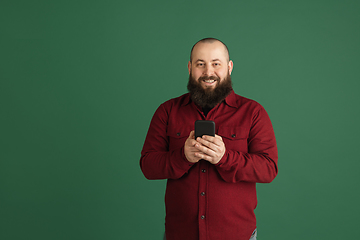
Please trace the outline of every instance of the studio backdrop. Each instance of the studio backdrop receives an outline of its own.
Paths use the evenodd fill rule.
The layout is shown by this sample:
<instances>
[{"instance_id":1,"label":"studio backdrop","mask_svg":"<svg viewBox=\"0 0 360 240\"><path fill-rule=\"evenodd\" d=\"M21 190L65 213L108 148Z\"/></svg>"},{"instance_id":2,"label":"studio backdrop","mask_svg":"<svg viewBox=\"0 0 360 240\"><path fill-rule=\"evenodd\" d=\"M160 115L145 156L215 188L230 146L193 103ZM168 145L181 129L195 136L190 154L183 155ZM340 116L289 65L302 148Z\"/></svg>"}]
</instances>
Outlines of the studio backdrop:
<instances>
[{"instance_id":1,"label":"studio backdrop","mask_svg":"<svg viewBox=\"0 0 360 240\"><path fill-rule=\"evenodd\" d=\"M279 174L271 184L257 184L258 198L257 216L258 239L279 240L327 239L331 240L356 238L358 221L360 195L358 190L360 161L358 151L360 128L359 94L360 64L360 2L355 0L337 1L333 0L273 1L258 0L220 1L119 1L113 0L97 1L30 1L0 1L0 240L34 239L38 240L163 239L165 208L164 204L165 180L153 181L145 179L139 167L140 153L152 115L162 102L186 93L188 77L187 65L192 44L205 37L218 38L227 44L234 67L232 76L234 92L263 104L272 120L279 150Z\"/></svg>"}]
</instances>

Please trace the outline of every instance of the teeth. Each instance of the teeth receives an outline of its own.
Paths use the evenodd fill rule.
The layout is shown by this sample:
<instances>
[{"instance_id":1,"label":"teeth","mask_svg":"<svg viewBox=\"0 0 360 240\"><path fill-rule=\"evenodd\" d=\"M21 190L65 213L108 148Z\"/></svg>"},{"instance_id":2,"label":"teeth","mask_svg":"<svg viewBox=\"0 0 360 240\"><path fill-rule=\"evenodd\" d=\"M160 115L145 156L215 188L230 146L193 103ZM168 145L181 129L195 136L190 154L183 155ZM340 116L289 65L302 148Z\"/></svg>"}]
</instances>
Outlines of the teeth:
<instances>
[{"instance_id":1,"label":"teeth","mask_svg":"<svg viewBox=\"0 0 360 240\"><path fill-rule=\"evenodd\" d=\"M205 80L206 83L210 83L215 82L215 80Z\"/></svg>"}]
</instances>

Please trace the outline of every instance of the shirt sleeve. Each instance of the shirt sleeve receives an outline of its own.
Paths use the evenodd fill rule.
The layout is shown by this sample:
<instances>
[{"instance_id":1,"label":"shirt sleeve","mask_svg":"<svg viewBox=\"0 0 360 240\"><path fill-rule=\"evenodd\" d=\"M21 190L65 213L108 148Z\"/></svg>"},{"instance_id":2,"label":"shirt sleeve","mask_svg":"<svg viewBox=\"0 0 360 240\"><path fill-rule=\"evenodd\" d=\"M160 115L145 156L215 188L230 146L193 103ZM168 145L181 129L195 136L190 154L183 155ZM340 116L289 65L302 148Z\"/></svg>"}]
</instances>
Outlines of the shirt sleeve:
<instances>
[{"instance_id":1,"label":"shirt sleeve","mask_svg":"<svg viewBox=\"0 0 360 240\"><path fill-rule=\"evenodd\" d=\"M163 103L156 111L151 121L149 128L141 154L140 165L142 172L147 179L177 179L183 176L190 169L193 164L187 161L184 152L184 146L173 150L169 152L169 139L167 135L167 130L170 108L169 103Z\"/></svg>"},{"instance_id":2,"label":"shirt sleeve","mask_svg":"<svg viewBox=\"0 0 360 240\"><path fill-rule=\"evenodd\" d=\"M217 170L224 181L236 183L242 181L250 182L269 183L275 178L278 172L278 168L277 164L278 158L277 148L274 131L269 117L264 108L260 106L251 117L251 125L248 138L248 152L244 152L233 150L229 150L227 149L223 157L216 166Z\"/></svg>"}]
</instances>

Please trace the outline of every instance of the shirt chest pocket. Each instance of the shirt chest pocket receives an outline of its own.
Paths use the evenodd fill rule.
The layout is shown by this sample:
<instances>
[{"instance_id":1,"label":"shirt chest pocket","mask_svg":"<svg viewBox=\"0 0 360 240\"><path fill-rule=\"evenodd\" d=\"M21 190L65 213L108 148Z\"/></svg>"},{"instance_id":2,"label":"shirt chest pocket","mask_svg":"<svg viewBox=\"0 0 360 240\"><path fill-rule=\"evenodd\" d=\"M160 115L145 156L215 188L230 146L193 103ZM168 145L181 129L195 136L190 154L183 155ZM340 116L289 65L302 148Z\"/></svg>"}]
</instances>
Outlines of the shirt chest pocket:
<instances>
[{"instance_id":1,"label":"shirt chest pocket","mask_svg":"<svg viewBox=\"0 0 360 240\"><path fill-rule=\"evenodd\" d=\"M189 135L191 131L191 129L190 127L186 127L184 128L174 128L168 129L167 133L168 141L168 150L171 151L177 149L178 149L184 146L185 142Z\"/></svg>"},{"instance_id":2,"label":"shirt chest pocket","mask_svg":"<svg viewBox=\"0 0 360 240\"><path fill-rule=\"evenodd\" d=\"M235 151L248 152L248 142L249 130L243 127L234 127L220 126L218 131L218 135L220 135L223 139L226 149L232 150Z\"/></svg>"}]
</instances>

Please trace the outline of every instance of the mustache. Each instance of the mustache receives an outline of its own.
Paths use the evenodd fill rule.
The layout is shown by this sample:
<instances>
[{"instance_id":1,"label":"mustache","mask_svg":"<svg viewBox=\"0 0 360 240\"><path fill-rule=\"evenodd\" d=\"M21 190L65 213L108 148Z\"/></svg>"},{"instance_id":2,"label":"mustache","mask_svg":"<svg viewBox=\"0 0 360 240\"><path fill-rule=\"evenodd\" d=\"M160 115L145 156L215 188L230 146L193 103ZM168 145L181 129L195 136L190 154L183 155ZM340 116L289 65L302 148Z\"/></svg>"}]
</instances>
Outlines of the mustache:
<instances>
[{"instance_id":1,"label":"mustache","mask_svg":"<svg viewBox=\"0 0 360 240\"><path fill-rule=\"evenodd\" d=\"M220 81L220 78L216 76L210 76L204 75L206 76L202 76L198 78L198 81L211 80Z\"/></svg>"}]
</instances>

